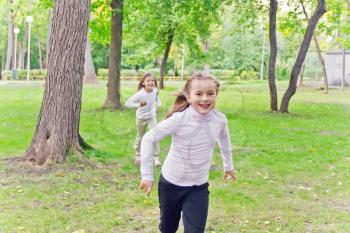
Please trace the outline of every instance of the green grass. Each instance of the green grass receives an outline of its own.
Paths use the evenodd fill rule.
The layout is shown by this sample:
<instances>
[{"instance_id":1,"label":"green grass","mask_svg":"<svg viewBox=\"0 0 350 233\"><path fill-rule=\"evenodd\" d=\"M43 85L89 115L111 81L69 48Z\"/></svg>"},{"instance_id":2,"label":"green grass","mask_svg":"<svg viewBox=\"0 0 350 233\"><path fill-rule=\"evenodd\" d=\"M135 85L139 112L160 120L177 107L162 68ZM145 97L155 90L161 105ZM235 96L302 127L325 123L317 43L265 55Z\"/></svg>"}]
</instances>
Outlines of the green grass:
<instances>
[{"instance_id":1,"label":"green grass","mask_svg":"<svg viewBox=\"0 0 350 233\"><path fill-rule=\"evenodd\" d=\"M233 184L222 181L221 161L218 148L215 152L212 163L220 168L210 172L210 208L206 232L350 232L350 173L350 90L332 90L328 96L314 89L300 89L293 98L290 107L291 114L269 113L268 85L261 83L223 84L218 99L217 108L228 116L232 143L234 147L234 159L238 180ZM157 232L159 219L156 186L148 199L138 188L139 173L133 162L133 143L135 135L135 111L126 109L114 112L100 109L106 94L105 83L84 87L81 120L81 134L96 150L87 152L86 157L70 155L64 165L48 165L42 168L16 162L13 158L23 156L33 134L40 106L43 91L42 82L32 84L18 83L0 85L0 232L72 232L81 228L88 232ZM170 94L180 87L181 83L172 82L160 95L163 105L159 114L161 119L174 99ZM135 92L136 82L122 82L123 101ZM161 159L165 157L171 141L167 138L161 142ZM287 83L279 83L279 99L282 95ZM156 169L157 177L160 171Z\"/></svg>"}]
</instances>

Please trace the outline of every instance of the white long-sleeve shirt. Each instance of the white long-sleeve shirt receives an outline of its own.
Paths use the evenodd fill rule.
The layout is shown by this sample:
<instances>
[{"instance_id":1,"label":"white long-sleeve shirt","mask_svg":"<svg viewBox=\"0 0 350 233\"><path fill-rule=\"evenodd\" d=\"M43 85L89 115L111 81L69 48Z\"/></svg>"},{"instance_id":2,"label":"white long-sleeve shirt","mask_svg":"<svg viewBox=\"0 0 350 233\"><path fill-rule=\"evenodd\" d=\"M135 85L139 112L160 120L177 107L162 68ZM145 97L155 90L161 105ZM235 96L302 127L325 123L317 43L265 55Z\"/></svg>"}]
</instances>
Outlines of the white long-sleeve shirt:
<instances>
[{"instance_id":1,"label":"white long-sleeve shirt","mask_svg":"<svg viewBox=\"0 0 350 233\"><path fill-rule=\"evenodd\" d=\"M154 181L153 168L153 153L155 148L154 145L167 135L172 135L172 141L170 150L162 167L162 174L167 181L179 186L189 186L205 184L208 180L210 165L213 150L217 142L219 142L224 171L228 171L233 170L231 143L227 123L227 119L223 113L213 110L205 115L199 113L191 106L182 112L175 113L170 117L164 120L145 134L142 140L141 147L141 172L142 180L147 180Z\"/></svg>"},{"instance_id":2,"label":"white long-sleeve shirt","mask_svg":"<svg viewBox=\"0 0 350 233\"><path fill-rule=\"evenodd\" d=\"M154 88L152 92L149 93L144 90L144 88L142 88L136 93L126 101L125 106L129 108L137 108L136 115L137 118L146 119L148 119L156 116L156 113L158 106L159 108L161 104L160 99L158 95L158 89ZM139 103L144 102L148 103L146 105L141 107Z\"/></svg>"}]
</instances>

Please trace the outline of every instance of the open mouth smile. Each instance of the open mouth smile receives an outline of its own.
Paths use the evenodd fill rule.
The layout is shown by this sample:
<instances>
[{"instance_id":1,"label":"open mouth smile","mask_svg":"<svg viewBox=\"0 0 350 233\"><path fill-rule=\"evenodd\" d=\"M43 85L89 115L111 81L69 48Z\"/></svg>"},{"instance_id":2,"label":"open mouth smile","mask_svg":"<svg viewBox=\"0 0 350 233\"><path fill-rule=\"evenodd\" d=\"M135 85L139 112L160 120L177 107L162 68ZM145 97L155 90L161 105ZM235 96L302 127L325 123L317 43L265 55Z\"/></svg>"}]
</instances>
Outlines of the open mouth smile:
<instances>
[{"instance_id":1,"label":"open mouth smile","mask_svg":"<svg viewBox=\"0 0 350 233\"><path fill-rule=\"evenodd\" d=\"M201 108L208 109L210 106L210 104L198 104Z\"/></svg>"}]
</instances>

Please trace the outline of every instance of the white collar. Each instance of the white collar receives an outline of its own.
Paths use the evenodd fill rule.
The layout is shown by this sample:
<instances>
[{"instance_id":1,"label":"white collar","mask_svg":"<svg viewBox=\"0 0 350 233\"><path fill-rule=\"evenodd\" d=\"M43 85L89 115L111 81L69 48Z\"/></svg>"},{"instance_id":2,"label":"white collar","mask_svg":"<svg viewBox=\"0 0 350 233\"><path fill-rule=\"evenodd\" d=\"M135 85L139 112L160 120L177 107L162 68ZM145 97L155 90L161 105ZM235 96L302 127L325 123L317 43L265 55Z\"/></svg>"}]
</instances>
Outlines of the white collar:
<instances>
[{"instance_id":1,"label":"white collar","mask_svg":"<svg viewBox=\"0 0 350 233\"><path fill-rule=\"evenodd\" d=\"M206 114L202 114L195 110L191 104L188 108L188 112L192 118L196 121L204 122L212 120L214 116L214 113L215 109L211 110L210 112Z\"/></svg>"}]
</instances>

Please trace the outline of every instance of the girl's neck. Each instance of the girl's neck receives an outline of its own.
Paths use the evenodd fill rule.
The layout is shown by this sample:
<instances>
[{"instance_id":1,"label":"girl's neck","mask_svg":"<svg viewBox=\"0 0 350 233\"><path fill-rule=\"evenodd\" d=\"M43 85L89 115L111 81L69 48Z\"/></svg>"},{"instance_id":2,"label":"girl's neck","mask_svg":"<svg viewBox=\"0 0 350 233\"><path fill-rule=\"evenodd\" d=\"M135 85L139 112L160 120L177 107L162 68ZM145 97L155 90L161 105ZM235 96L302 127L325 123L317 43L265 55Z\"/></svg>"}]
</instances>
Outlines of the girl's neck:
<instances>
[{"instance_id":1,"label":"girl's neck","mask_svg":"<svg viewBox=\"0 0 350 233\"><path fill-rule=\"evenodd\" d=\"M213 109L208 112L204 114L203 114L199 112L190 104L188 107L190 110L191 111L196 115L200 117L206 117L212 114L212 113L214 109Z\"/></svg>"},{"instance_id":2,"label":"girl's neck","mask_svg":"<svg viewBox=\"0 0 350 233\"><path fill-rule=\"evenodd\" d=\"M151 89L147 89L149 88L144 87L145 92L149 93L153 92L153 88Z\"/></svg>"}]
</instances>

